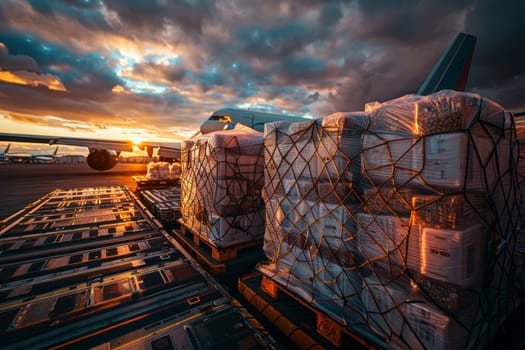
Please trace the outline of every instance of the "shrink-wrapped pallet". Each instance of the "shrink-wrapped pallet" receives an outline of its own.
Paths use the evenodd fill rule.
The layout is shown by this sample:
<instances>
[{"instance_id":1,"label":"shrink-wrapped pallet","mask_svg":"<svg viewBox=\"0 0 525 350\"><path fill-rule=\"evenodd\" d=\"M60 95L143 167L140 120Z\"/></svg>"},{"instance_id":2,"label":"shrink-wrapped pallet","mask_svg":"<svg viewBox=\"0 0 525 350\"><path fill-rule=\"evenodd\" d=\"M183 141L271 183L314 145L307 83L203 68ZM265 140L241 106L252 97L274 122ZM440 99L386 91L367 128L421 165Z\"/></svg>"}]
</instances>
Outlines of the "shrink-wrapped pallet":
<instances>
[{"instance_id":1,"label":"shrink-wrapped pallet","mask_svg":"<svg viewBox=\"0 0 525 350\"><path fill-rule=\"evenodd\" d=\"M146 177L149 180L161 180L170 179L170 169L169 171L170 164L166 162L149 162L147 166L147 170Z\"/></svg>"},{"instance_id":2,"label":"shrink-wrapped pallet","mask_svg":"<svg viewBox=\"0 0 525 350\"><path fill-rule=\"evenodd\" d=\"M517 307L521 275L517 270L523 260L519 216L518 146L512 116L495 103L474 94L443 91L429 96L411 95L383 103L369 104L366 112L334 114L319 121L296 124L277 124L266 127L265 139L265 181L264 196L267 220L264 249L268 262L258 266L265 275L325 312L343 317L342 324L353 331L363 323L381 340L404 349L451 349L483 347L509 313ZM344 305L354 305L356 295L362 307L354 308L357 314L344 311ZM280 147L277 134L288 140ZM354 284L355 279L364 282L360 288ZM339 313L326 306L340 307ZM289 268L279 270L283 263ZM287 152L291 149L308 151ZM305 271L314 268L314 274Z\"/></svg>"},{"instance_id":3,"label":"shrink-wrapped pallet","mask_svg":"<svg viewBox=\"0 0 525 350\"><path fill-rule=\"evenodd\" d=\"M181 208L184 224L206 241L219 248L244 242L262 239L264 228L264 204L261 197L261 192L264 181L263 134L246 127L237 126L232 130L227 130L211 133L183 143L182 147L181 186L183 199Z\"/></svg>"},{"instance_id":4,"label":"shrink-wrapped pallet","mask_svg":"<svg viewBox=\"0 0 525 350\"><path fill-rule=\"evenodd\" d=\"M363 140L362 167L365 174L378 186L389 180L393 181L398 187L409 185L423 190L458 191L491 191L497 184L501 175L508 172L512 148L512 118L493 102L483 99L478 95L444 91L414 100L411 96L395 100L372 111L370 117L370 127L366 132Z\"/></svg>"}]
</instances>

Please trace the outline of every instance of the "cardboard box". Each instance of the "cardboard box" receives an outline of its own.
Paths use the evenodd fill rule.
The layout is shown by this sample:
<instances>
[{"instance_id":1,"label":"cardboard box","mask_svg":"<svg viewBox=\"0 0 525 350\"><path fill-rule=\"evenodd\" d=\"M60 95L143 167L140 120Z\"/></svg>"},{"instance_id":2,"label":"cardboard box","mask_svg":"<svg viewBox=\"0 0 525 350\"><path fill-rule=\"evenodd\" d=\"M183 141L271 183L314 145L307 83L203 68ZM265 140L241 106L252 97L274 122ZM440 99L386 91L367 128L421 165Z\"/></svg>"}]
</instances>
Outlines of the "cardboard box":
<instances>
[{"instance_id":1,"label":"cardboard box","mask_svg":"<svg viewBox=\"0 0 525 350\"><path fill-rule=\"evenodd\" d=\"M276 220L275 221L276 227L281 228L286 233L297 234L306 232L311 224L314 223L316 216L315 211L317 210L315 202L304 200L299 200L295 197L277 197L270 200L270 206L267 205L267 210L274 211L268 215Z\"/></svg>"},{"instance_id":2,"label":"cardboard box","mask_svg":"<svg viewBox=\"0 0 525 350\"><path fill-rule=\"evenodd\" d=\"M409 218L403 218L387 215L374 215L363 213L357 213L357 231L356 235L357 249L363 256L365 260L375 264L386 271L384 273L391 272L400 275L405 265L407 251L407 240L410 235L417 236L419 227L409 225Z\"/></svg>"},{"instance_id":3,"label":"cardboard box","mask_svg":"<svg viewBox=\"0 0 525 350\"><path fill-rule=\"evenodd\" d=\"M317 178L318 171L315 159L316 155L316 147L314 135L318 132L318 126L315 120L309 121L292 123L288 122L278 122L265 124L264 142L265 172L265 180L285 179L296 180L301 177L310 178Z\"/></svg>"},{"instance_id":4,"label":"cardboard box","mask_svg":"<svg viewBox=\"0 0 525 350\"><path fill-rule=\"evenodd\" d=\"M224 217L212 214L209 217L209 226L206 231L200 230L201 233L204 233L204 239L206 239L215 246L219 248L248 241L258 240L262 240L264 235L264 211L258 211L248 214L229 217Z\"/></svg>"},{"instance_id":5,"label":"cardboard box","mask_svg":"<svg viewBox=\"0 0 525 350\"><path fill-rule=\"evenodd\" d=\"M276 258L277 269L282 275L290 274L302 282L301 287L311 286L314 275L314 269L311 256L308 249L305 250L301 248L283 241L280 243L279 254Z\"/></svg>"},{"instance_id":6,"label":"cardboard box","mask_svg":"<svg viewBox=\"0 0 525 350\"><path fill-rule=\"evenodd\" d=\"M424 226L429 227L448 229L462 229L476 222L480 222L487 219L488 213L488 200L485 195L478 193L464 193L466 194L446 195L430 195L416 194L412 196L412 207L414 208L415 220Z\"/></svg>"},{"instance_id":7,"label":"cardboard box","mask_svg":"<svg viewBox=\"0 0 525 350\"><path fill-rule=\"evenodd\" d=\"M363 283L360 274L354 269L345 268L319 255L312 255L314 272L313 282L314 292L314 303L324 306L324 308L334 310L333 312L339 317L343 317L353 311L352 317L349 322L354 322L362 317L363 309L360 296Z\"/></svg>"},{"instance_id":8,"label":"cardboard box","mask_svg":"<svg viewBox=\"0 0 525 350\"><path fill-rule=\"evenodd\" d=\"M210 212L221 216L231 216L242 215L251 212L260 210L264 208L261 196L261 186L250 181L240 178L231 178L226 180L222 180L210 179L205 185L204 189L201 189L201 194L204 200L204 204L208 208Z\"/></svg>"},{"instance_id":9,"label":"cardboard box","mask_svg":"<svg viewBox=\"0 0 525 350\"><path fill-rule=\"evenodd\" d=\"M373 277L366 277L362 297L363 306L367 313L369 326L375 333L388 340L396 347L410 349L429 349L436 350L459 349L466 343L468 333L455 320L447 316L443 312L427 303L423 298L406 290L402 286L395 283L383 284Z\"/></svg>"},{"instance_id":10,"label":"cardboard box","mask_svg":"<svg viewBox=\"0 0 525 350\"><path fill-rule=\"evenodd\" d=\"M340 182L320 181L316 181L314 185L316 190L316 194L318 198L313 198L310 200L318 200L326 203L344 205L348 204L350 205L355 204L359 202L351 183L347 182Z\"/></svg>"},{"instance_id":11,"label":"cardboard box","mask_svg":"<svg viewBox=\"0 0 525 350\"><path fill-rule=\"evenodd\" d=\"M474 288L479 287L485 273L485 258L487 242L487 233L481 224L475 224L463 230L449 230L420 226L421 235L415 235L410 238L408 255L407 260L409 269L412 269L424 276L465 288Z\"/></svg>"},{"instance_id":12,"label":"cardboard box","mask_svg":"<svg viewBox=\"0 0 525 350\"><path fill-rule=\"evenodd\" d=\"M498 174L505 174L509 167L508 161L509 147L508 140L503 139L496 147L490 138L473 135L470 143L467 133L454 133L438 134L422 137L389 133L367 133L363 140L362 171L374 181L378 187L387 182L392 181L398 188L407 185L411 187L429 190L436 188L446 190L489 191L499 179Z\"/></svg>"},{"instance_id":13,"label":"cardboard box","mask_svg":"<svg viewBox=\"0 0 525 350\"><path fill-rule=\"evenodd\" d=\"M319 177L329 179L333 181L351 181L354 176L359 174L360 170L360 154L362 134L364 129L368 126L368 114L363 112L355 112L343 113L339 112L326 117L322 119L320 131L318 135L317 159L319 163Z\"/></svg>"},{"instance_id":14,"label":"cardboard box","mask_svg":"<svg viewBox=\"0 0 525 350\"><path fill-rule=\"evenodd\" d=\"M315 204L314 211L315 209L314 216L315 224L310 226L310 232L315 242L321 246L327 245L331 249L336 250L343 245L353 240L353 237L356 230L355 223L351 208L344 205L332 204L324 202L319 202Z\"/></svg>"},{"instance_id":15,"label":"cardboard box","mask_svg":"<svg viewBox=\"0 0 525 350\"><path fill-rule=\"evenodd\" d=\"M422 139L414 136L404 134L382 133L376 133L368 132L364 134L363 147L361 157L363 174L374 181L377 188L388 182L394 183L397 187L401 187L409 181L416 182L418 176L421 172L421 165L415 168L413 162L414 154L422 154L423 150L423 143Z\"/></svg>"},{"instance_id":16,"label":"cardboard box","mask_svg":"<svg viewBox=\"0 0 525 350\"><path fill-rule=\"evenodd\" d=\"M381 213L405 216L409 216L412 208L412 198L416 192L407 188L395 188L386 184L385 186L368 188L363 191L365 205L369 212L378 214Z\"/></svg>"},{"instance_id":17,"label":"cardboard box","mask_svg":"<svg viewBox=\"0 0 525 350\"><path fill-rule=\"evenodd\" d=\"M408 293L402 286L392 283L385 285L375 276L369 276L364 278L363 288L361 294L361 301L366 314L367 324L369 328L383 339L391 340L394 335L400 335L402 331L404 323L404 306L403 302L407 299Z\"/></svg>"}]
</instances>

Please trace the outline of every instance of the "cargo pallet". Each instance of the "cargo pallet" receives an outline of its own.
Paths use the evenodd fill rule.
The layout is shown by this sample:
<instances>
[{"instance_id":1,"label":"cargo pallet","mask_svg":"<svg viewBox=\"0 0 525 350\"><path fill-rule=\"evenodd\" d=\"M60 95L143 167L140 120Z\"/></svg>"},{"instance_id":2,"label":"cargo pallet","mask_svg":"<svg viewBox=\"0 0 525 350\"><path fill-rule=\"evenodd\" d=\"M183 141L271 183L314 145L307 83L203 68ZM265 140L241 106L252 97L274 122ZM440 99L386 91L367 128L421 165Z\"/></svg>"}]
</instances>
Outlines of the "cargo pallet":
<instances>
[{"instance_id":1,"label":"cargo pallet","mask_svg":"<svg viewBox=\"0 0 525 350\"><path fill-rule=\"evenodd\" d=\"M180 225L180 229L173 229L172 233L178 242L196 258L212 275L217 276L226 273L248 272L249 268L264 258L264 253L262 249L262 240L251 241L220 248L214 246L209 242L201 238L198 233L185 225L183 220L179 220Z\"/></svg>"},{"instance_id":2,"label":"cargo pallet","mask_svg":"<svg viewBox=\"0 0 525 350\"><path fill-rule=\"evenodd\" d=\"M278 331L288 338L300 349L329 349L340 348L363 349L392 348L364 330L362 335L357 335L318 309L259 272L255 272L238 279L238 290L248 303L267 320L276 327Z\"/></svg>"},{"instance_id":3,"label":"cargo pallet","mask_svg":"<svg viewBox=\"0 0 525 350\"><path fill-rule=\"evenodd\" d=\"M254 318L174 240L135 196L125 187L56 190L3 222L0 232L0 281L0 349L41 348L112 348L122 346L136 348L178 348L192 349L210 346L217 348L247 348L274 349L279 346ZM106 213L120 210L124 205L133 215L117 218ZM38 225L43 219L50 227ZM71 217L77 220L71 225Z\"/></svg>"},{"instance_id":4,"label":"cargo pallet","mask_svg":"<svg viewBox=\"0 0 525 350\"><path fill-rule=\"evenodd\" d=\"M138 191L142 190L151 189L166 188L171 186L175 186L179 184L179 179L163 179L153 180L149 179L145 176L132 176L132 178L136 184L136 190Z\"/></svg>"}]
</instances>

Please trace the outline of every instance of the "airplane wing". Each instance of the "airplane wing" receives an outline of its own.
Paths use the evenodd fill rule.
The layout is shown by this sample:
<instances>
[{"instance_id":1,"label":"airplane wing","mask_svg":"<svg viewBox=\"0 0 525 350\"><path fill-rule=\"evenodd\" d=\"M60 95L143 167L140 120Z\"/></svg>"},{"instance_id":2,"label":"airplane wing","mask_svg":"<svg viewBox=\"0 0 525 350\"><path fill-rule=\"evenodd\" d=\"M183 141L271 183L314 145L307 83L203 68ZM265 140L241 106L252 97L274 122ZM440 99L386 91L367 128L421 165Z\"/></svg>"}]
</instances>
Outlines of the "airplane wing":
<instances>
[{"instance_id":1,"label":"airplane wing","mask_svg":"<svg viewBox=\"0 0 525 350\"><path fill-rule=\"evenodd\" d=\"M126 140L109 140L52 136L32 135L16 134L0 133L0 140L14 142L39 143L53 145L65 145L85 147L89 148L88 164L93 168L97 170L108 170L116 164L116 157L123 151L133 152L133 145L142 150L146 149L148 154L152 155L153 149L157 148L159 157L176 159L180 159L181 153L181 149L180 144L171 144L160 142L142 142L137 145L134 142ZM99 166L96 165L97 162L102 164ZM111 154L115 154L114 158Z\"/></svg>"}]
</instances>

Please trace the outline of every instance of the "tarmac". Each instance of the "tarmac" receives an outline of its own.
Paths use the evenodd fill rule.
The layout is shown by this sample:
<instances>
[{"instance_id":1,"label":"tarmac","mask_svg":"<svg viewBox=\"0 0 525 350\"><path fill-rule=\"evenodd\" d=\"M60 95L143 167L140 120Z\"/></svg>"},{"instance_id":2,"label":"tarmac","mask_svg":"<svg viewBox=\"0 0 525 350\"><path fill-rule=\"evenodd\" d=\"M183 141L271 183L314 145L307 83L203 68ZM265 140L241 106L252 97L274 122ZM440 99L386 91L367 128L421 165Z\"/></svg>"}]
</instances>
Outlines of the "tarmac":
<instances>
[{"instance_id":1,"label":"tarmac","mask_svg":"<svg viewBox=\"0 0 525 350\"><path fill-rule=\"evenodd\" d=\"M127 185L131 190L135 190L135 184L131 176L138 175L145 175L147 164L119 163L113 169L106 171L97 171L92 169L86 164L13 164L5 163L0 165L0 221L17 212L46 194L58 189L66 189L107 186L116 186Z\"/></svg>"},{"instance_id":2,"label":"tarmac","mask_svg":"<svg viewBox=\"0 0 525 350\"><path fill-rule=\"evenodd\" d=\"M113 169L101 172L92 169L86 164L16 164L0 163L0 221L17 212L47 194L57 189L67 189L108 186L120 186L125 185L134 192L136 185L131 176L145 175L147 164L119 163ZM525 304L522 304L516 313L506 323L496 337L488 347L490 350L498 348L509 349L513 348L525 349L525 318L521 315L525 314Z\"/></svg>"}]
</instances>

